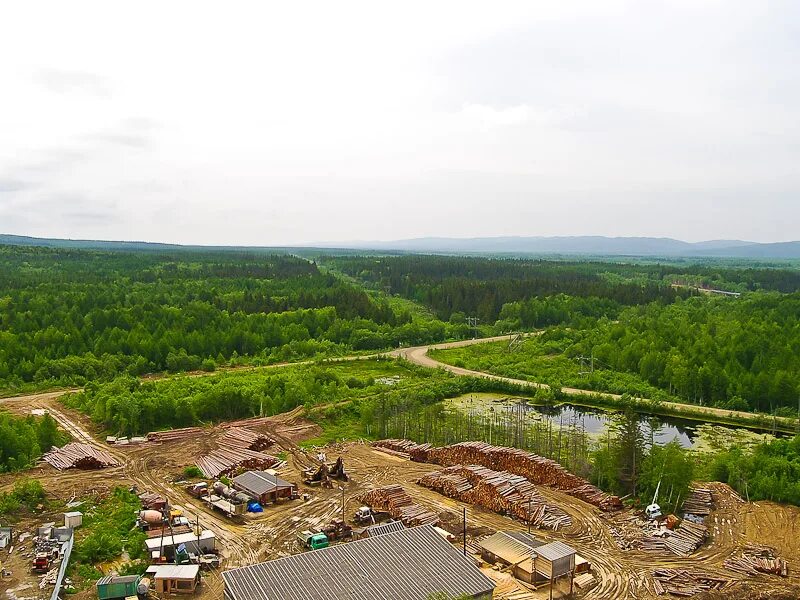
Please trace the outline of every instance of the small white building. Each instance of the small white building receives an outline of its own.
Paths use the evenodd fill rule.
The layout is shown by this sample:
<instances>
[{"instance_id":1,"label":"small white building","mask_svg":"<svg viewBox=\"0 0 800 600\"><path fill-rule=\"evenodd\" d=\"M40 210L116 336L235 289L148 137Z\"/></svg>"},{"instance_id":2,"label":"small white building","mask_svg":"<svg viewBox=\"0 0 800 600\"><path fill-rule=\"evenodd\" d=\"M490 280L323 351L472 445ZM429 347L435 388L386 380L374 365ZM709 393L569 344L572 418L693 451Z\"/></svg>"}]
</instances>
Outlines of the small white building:
<instances>
[{"instance_id":1,"label":"small white building","mask_svg":"<svg viewBox=\"0 0 800 600\"><path fill-rule=\"evenodd\" d=\"M76 529L82 525L82 521L83 513L76 511L64 513L64 527Z\"/></svg>"}]
</instances>

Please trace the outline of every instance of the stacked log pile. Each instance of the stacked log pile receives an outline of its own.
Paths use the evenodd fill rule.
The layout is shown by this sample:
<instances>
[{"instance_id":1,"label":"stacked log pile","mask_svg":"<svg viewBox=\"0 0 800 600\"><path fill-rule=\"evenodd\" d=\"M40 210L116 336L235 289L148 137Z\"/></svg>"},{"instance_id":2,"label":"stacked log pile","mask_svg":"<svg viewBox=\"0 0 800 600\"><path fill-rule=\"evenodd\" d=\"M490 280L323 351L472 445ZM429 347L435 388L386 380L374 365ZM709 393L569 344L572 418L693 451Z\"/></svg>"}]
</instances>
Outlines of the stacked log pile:
<instances>
[{"instance_id":1,"label":"stacked log pile","mask_svg":"<svg viewBox=\"0 0 800 600\"><path fill-rule=\"evenodd\" d=\"M688 557L704 543L708 533L708 528L704 525L685 520L672 531L665 531L659 530L641 540L641 549L649 551L666 551L681 557Z\"/></svg>"},{"instance_id":2,"label":"stacked log pile","mask_svg":"<svg viewBox=\"0 0 800 600\"><path fill-rule=\"evenodd\" d=\"M700 517L706 517L711 513L713 506L712 491L707 488L693 487L690 492L683 505L683 510L684 514L691 514Z\"/></svg>"},{"instance_id":3,"label":"stacked log pile","mask_svg":"<svg viewBox=\"0 0 800 600\"><path fill-rule=\"evenodd\" d=\"M197 465L207 478L217 478L223 475L228 475L240 468L255 470L262 470L270 468L281 462L277 457L243 448L236 448L222 447L199 459Z\"/></svg>"},{"instance_id":4,"label":"stacked log pile","mask_svg":"<svg viewBox=\"0 0 800 600\"><path fill-rule=\"evenodd\" d=\"M54 447L48 453L44 454L43 459L56 469L61 470L72 468L87 469L97 469L119 465L118 461L111 455L88 444L77 442L72 442L60 448Z\"/></svg>"},{"instance_id":5,"label":"stacked log pile","mask_svg":"<svg viewBox=\"0 0 800 600\"><path fill-rule=\"evenodd\" d=\"M387 439L374 442L372 446L377 449L388 454L396 455L405 458L411 458L410 453L412 449L426 448L427 449L431 448L431 444L425 444L421 445L409 440Z\"/></svg>"},{"instance_id":6,"label":"stacked log pile","mask_svg":"<svg viewBox=\"0 0 800 600\"><path fill-rule=\"evenodd\" d=\"M233 427L228 429L221 439L220 444L227 447L234 448L242 448L255 451L260 451L265 450L274 444L274 440L267 435L259 433L240 427Z\"/></svg>"},{"instance_id":7,"label":"stacked log pile","mask_svg":"<svg viewBox=\"0 0 800 600\"><path fill-rule=\"evenodd\" d=\"M146 437L148 442L165 442L185 439L202 433L203 429L199 427L189 427L185 428L175 429L153 432L148 433Z\"/></svg>"},{"instance_id":8,"label":"stacked log pile","mask_svg":"<svg viewBox=\"0 0 800 600\"><path fill-rule=\"evenodd\" d=\"M541 528L557 529L571 524L571 518L563 510L547 504L543 497L538 493L534 485L524 477L504 471L497 471L478 465L456 465L424 476L417 482L423 486L435 490L451 498L477 505L501 514L510 515Z\"/></svg>"},{"instance_id":9,"label":"stacked log pile","mask_svg":"<svg viewBox=\"0 0 800 600\"><path fill-rule=\"evenodd\" d=\"M493 446L484 442L476 441L463 442L443 447L433 447L428 444L419 445L405 440L385 440L375 444L380 447L408 454L411 459L417 462L428 462L448 467L458 465L481 465L494 470L507 472L524 477L534 484L548 486L565 492L596 506L605 511L619 510L623 507L619 497L607 494L584 479L572 474L557 462L517 448Z\"/></svg>"},{"instance_id":10,"label":"stacked log pile","mask_svg":"<svg viewBox=\"0 0 800 600\"><path fill-rule=\"evenodd\" d=\"M744 575L753 576L760 573L771 574L786 577L788 576L788 566L786 561L778 556L776 550L765 546L747 545L742 552L740 556L726 559L723 564L725 568Z\"/></svg>"},{"instance_id":11,"label":"stacked log pile","mask_svg":"<svg viewBox=\"0 0 800 600\"><path fill-rule=\"evenodd\" d=\"M389 512L392 517L400 520L408 527L430 524L436 525L439 521L439 517L434 513L416 504L404 489L399 485L390 485L385 487L377 488L356 497L358 501L376 510Z\"/></svg>"},{"instance_id":12,"label":"stacked log pile","mask_svg":"<svg viewBox=\"0 0 800 600\"><path fill-rule=\"evenodd\" d=\"M730 580L707 573L691 570L667 569L658 569L653 572L654 589L657 595L670 594L677 596L688 597L710 590L722 590L732 582Z\"/></svg>"},{"instance_id":13,"label":"stacked log pile","mask_svg":"<svg viewBox=\"0 0 800 600\"><path fill-rule=\"evenodd\" d=\"M714 504L717 507L725 510L735 508L746 501L728 484L719 482L710 482L705 485L711 491Z\"/></svg>"}]
</instances>

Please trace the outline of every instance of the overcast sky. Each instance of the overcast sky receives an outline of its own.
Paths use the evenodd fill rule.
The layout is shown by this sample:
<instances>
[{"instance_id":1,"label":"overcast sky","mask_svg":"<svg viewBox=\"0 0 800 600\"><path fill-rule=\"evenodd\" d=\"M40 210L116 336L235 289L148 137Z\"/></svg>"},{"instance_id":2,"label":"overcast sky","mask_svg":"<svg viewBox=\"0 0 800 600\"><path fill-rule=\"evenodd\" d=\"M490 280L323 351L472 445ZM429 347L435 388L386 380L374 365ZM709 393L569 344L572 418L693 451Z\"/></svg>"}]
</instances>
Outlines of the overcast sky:
<instances>
[{"instance_id":1,"label":"overcast sky","mask_svg":"<svg viewBox=\"0 0 800 600\"><path fill-rule=\"evenodd\" d=\"M128 2L59 2L4 2L0 20L0 233L58 237L256 245L437 236L596 235L668 236L691 241L720 238L774 241L800 238L800 2L755 0L447 2Z\"/></svg>"}]
</instances>

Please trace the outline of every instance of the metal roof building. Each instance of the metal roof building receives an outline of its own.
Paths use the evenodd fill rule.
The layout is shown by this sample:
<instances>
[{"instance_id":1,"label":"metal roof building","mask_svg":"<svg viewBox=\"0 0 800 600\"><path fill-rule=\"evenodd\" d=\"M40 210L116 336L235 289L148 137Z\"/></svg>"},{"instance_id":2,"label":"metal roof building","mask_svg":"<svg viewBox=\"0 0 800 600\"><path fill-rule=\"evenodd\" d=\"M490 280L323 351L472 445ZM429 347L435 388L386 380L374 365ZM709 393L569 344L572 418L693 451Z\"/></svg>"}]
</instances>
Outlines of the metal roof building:
<instances>
[{"instance_id":1,"label":"metal roof building","mask_svg":"<svg viewBox=\"0 0 800 600\"><path fill-rule=\"evenodd\" d=\"M425 600L432 594L443 593L456 597L463 595L469 598L491 598L495 584L476 567L472 560L462 554L429 526L420 526L270 561L223 572L226 600Z\"/></svg>"},{"instance_id":2,"label":"metal roof building","mask_svg":"<svg viewBox=\"0 0 800 600\"><path fill-rule=\"evenodd\" d=\"M511 566L513 575L519 579L532 583L537 579L553 580L565 575L572 575L576 567L576 550L559 541L545 543L528 534L520 532L499 532L480 541L482 557L489 562L501 562Z\"/></svg>"},{"instance_id":3,"label":"metal roof building","mask_svg":"<svg viewBox=\"0 0 800 600\"><path fill-rule=\"evenodd\" d=\"M400 520L396 521L368 526L364 528L353 531L353 537L356 539L361 539L371 537L375 537L389 533L391 533L405 529L405 525Z\"/></svg>"},{"instance_id":4,"label":"metal roof building","mask_svg":"<svg viewBox=\"0 0 800 600\"><path fill-rule=\"evenodd\" d=\"M264 471L248 471L232 479L233 488L246 494L257 500L261 503L266 504L281 498L290 498L297 495L297 486L271 473Z\"/></svg>"}]
</instances>

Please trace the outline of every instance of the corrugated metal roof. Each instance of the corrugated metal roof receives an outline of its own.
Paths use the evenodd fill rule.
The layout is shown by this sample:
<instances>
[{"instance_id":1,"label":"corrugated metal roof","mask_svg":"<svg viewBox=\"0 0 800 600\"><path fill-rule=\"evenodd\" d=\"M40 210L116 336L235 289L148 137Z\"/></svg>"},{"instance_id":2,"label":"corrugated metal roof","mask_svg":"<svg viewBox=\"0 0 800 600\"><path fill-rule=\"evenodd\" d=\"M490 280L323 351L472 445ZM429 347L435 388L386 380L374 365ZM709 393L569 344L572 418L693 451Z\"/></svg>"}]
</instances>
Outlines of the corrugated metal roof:
<instances>
[{"instance_id":1,"label":"corrugated metal roof","mask_svg":"<svg viewBox=\"0 0 800 600\"><path fill-rule=\"evenodd\" d=\"M133 583L138 581L142 577L138 575L129 575L127 576L108 576L104 577L97 581L96 585L120 584Z\"/></svg>"},{"instance_id":2,"label":"corrugated metal roof","mask_svg":"<svg viewBox=\"0 0 800 600\"><path fill-rule=\"evenodd\" d=\"M188 542L197 541L198 536L191 532L182 534L168 535L145 539L145 544L149 550L159 549L163 545L164 547L175 546ZM209 530L204 530L199 537L201 541L214 538L215 536L214 532Z\"/></svg>"},{"instance_id":3,"label":"corrugated metal roof","mask_svg":"<svg viewBox=\"0 0 800 600\"><path fill-rule=\"evenodd\" d=\"M370 537L374 537L398 531L405 529L405 525L400 520L382 524L378 524L366 527L366 534Z\"/></svg>"},{"instance_id":4,"label":"corrugated metal roof","mask_svg":"<svg viewBox=\"0 0 800 600\"><path fill-rule=\"evenodd\" d=\"M278 477L263 471L248 471L236 477L232 480L234 485L238 485L244 488L248 491L258 496L271 492L277 487L292 487L293 484Z\"/></svg>"},{"instance_id":5,"label":"corrugated metal roof","mask_svg":"<svg viewBox=\"0 0 800 600\"><path fill-rule=\"evenodd\" d=\"M480 541L478 546L510 564L519 564L532 556L534 552L532 545L539 541L534 539L522 541L511 536L506 532L498 532L491 536Z\"/></svg>"},{"instance_id":6,"label":"corrugated metal roof","mask_svg":"<svg viewBox=\"0 0 800 600\"><path fill-rule=\"evenodd\" d=\"M574 549L562 542L554 541L536 548L536 553L541 557L547 560L553 561L573 555L577 552Z\"/></svg>"},{"instance_id":7,"label":"corrugated metal roof","mask_svg":"<svg viewBox=\"0 0 800 600\"><path fill-rule=\"evenodd\" d=\"M540 540L533 535L525 532L513 531L506 531L505 534L510 537L531 548L537 548L544 545L547 542Z\"/></svg>"},{"instance_id":8,"label":"corrugated metal roof","mask_svg":"<svg viewBox=\"0 0 800 600\"><path fill-rule=\"evenodd\" d=\"M422 526L398 531L224 572L225 596L231 600L424 600L432 594L441 593L457 596L464 594L473 597L490 594L496 585L476 567L473 562L435 532L432 526Z\"/></svg>"},{"instance_id":9,"label":"corrugated metal roof","mask_svg":"<svg viewBox=\"0 0 800 600\"><path fill-rule=\"evenodd\" d=\"M161 565L156 568L154 575L154 579L194 579L199 574L199 565Z\"/></svg>"}]
</instances>

